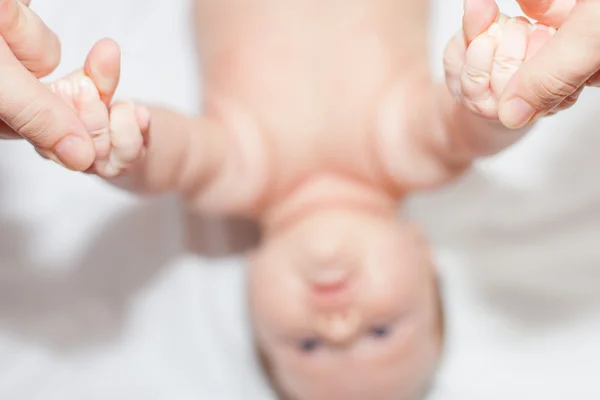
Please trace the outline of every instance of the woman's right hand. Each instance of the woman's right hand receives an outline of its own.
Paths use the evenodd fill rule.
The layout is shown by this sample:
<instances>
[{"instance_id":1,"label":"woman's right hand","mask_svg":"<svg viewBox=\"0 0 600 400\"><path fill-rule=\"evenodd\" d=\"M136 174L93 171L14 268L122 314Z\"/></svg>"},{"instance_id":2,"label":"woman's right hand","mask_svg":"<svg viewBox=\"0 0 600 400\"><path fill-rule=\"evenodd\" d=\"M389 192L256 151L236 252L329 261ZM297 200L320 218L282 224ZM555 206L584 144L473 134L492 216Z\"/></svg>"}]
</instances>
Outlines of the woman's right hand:
<instances>
[{"instance_id":1,"label":"woman's right hand","mask_svg":"<svg viewBox=\"0 0 600 400\"><path fill-rule=\"evenodd\" d=\"M0 129L0 138L25 139L32 143L40 153L60 163L73 170L82 171L87 170L95 160L94 145L90 136L75 112L55 95L38 79L51 73L57 66L60 60L60 43L57 37L29 7L30 0L0 0L0 119L7 125Z\"/></svg>"}]
</instances>

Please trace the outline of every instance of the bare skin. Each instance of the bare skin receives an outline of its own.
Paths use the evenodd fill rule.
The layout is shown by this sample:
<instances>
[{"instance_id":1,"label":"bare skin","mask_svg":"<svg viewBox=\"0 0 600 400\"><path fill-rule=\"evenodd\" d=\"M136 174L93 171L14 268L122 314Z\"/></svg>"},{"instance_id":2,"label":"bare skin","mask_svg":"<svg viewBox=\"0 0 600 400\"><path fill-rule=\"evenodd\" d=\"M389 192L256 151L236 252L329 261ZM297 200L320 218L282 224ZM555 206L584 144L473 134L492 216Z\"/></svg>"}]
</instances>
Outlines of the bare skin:
<instances>
[{"instance_id":1,"label":"bare skin","mask_svg":"<svg viewBox=\"0 0 600 400\"><path fill-rule=\"evenodd\" d=\"M38 151L43 152L70 169L79 171L87 169L93 161L95 156L93 143L76 113L60 100L37 79L46 76L54 70L60 61L61 53L60 43L57 37L29 7L30 0L0 0L0 64L2 71L0 82L0 140L11 139L27 139Z\"/></svg>"},{"instance_id":2,"label":"bare skin","mask_svg":"<svg viewBox=\"0 0 600 400\"><path fill-rule=\"evenodd\" d=\"M479 0L466 9L463 29L450 41L445 56L448 87L431 82L426 55L428 3L409 0L371 0L341 1L291 0L221 1L197 0L199 49L203 65L206 105L203 115L190 117L154 107L147 109L127 103L108 104L118 81L118 60L113 42L100 42L92 51L83 71L62 80L75 88L88 79L99 89L83 100L59 82L52 86L69 104L73 104L88 129L96 133L97 159L92 171L107 179L124 174L126 188L147 192L178 191L193 208L206 212L255 217L262 225L264 236L261 246L251 255L250 302L256 338L280 397L296 400L347 399L395 400L421 398L432 376L442 347L442 330L435 274L427 246L417 227L406 221L398 221L396 208L409 193L443 185L464 172L477 157L496 153L520 138L527 130L508 130L498 120L498 98L515 71L553 35L550 29L501 16L493 0Z\"/></svg>"}]
</instances>

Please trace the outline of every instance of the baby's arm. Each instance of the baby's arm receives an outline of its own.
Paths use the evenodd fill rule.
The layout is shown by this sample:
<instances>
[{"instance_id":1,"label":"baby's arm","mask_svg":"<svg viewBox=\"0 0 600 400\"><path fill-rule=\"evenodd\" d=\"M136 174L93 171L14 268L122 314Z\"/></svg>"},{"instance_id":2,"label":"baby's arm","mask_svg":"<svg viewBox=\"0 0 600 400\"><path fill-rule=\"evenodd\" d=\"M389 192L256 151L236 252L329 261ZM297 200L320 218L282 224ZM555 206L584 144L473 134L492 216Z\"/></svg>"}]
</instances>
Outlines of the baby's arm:
<instances>
[{"instance_id":1,"label":"baby's arm","mask_svg":"<svg viewBox=\"0 0 600 400\"><path fill-rule=\"evenodd\" d=\"M531 128L531 124L517 130L510 130L501 124L498 117L498 100L507 83L522 64L542 47L552 36L554 30L542 25L533 25L521 18L510 19L500 14L495 0L476 0L464 3L470 7L465 10L462 28L447 46L444 57L444 65L446 73L446 85L433 83L425 67L419 77L401 87L400 102L409 110L403 123L406 129L403 147L411 150L402 157L394 157L394 150L385 158L388 168L397 182L401 183L407 181L409 188L416 189L443 184L465 171L476 158L495 154L516 142ZM387 136L398 136L399 128L392 123ZM571 98L562 105L560 109L570 106L577 98ZM390 149L399 149L399 144L394 144Z\"/></svg>"},{"instance_id":2,"label":"baby's arm","mask_svg":"<svg viewBox=\"0 0 600 400\"><path fill-rule=\"evenodd\" d=\"M524 62L535 54L551 37L554 30L546 26L537 24L533 25L523 17L509 18L501 14L494 0L478 0L474 2L465 2L466 6L462 28L448 44L445 52L444 61L447 88L438 87L436 96L442 109L443 123L449 143L454 143L456 147L449 156L454 157L459 161L468 162L478 157L495 154L512 144L524 135L532 125L517 130L509 130L500 123L498 116L498 100L511 78Z\"/></svg>"},{"instance_id":3,"label":"baby's arm","mask_svg":"<svg viewBox=\"0 0 600 400\"><path fill-rule=\"evenodd\" d=\"M226 150L227 133L221 125L205 117L191 117L165 108L148 106L151 121L147 133L148 143L145 157L140 160L124 178L128 189L144 193L158 193L168 191L177 191L190 200L196 199L209 186L220 171L224 163Z\"/></svg>"}]
</instances>

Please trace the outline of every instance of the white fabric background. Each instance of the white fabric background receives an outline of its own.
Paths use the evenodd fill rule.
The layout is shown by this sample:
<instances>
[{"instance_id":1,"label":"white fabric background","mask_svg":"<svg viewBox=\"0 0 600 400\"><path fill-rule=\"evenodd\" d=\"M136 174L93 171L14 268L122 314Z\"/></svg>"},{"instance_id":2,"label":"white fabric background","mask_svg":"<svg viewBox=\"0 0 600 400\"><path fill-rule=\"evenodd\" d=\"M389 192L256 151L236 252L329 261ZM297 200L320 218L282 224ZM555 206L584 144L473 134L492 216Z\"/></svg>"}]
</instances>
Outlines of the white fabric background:
<instances>
[{"instance_id":1,"label":"white fabric background","mask_svg":"<svg viewBox=\"0 0 600 400\"><path fill-rule=\"evenodd\" d=\"M191 231L198 233L197 221L191 222L173 198L139 201L90 177L74 175L42 160L24 143L0 143L0 400L148 399L267 400L271 398L253 359L244 307L242 262L233 258L214 260L184 255ZM600 166L596 105L600 99L600 91L588 91L575 109L543 122L526 140L495 159L482 162L474 172L449 189L415 200L410 208L428 229L439 250L449 322L448 351L433 398L437 400L576 399L600 398L600 387L595 376L600 366L600 247L597 243L600 221L600 183L596 180ZM188 0L34 0L34 7L63 40L63 63L55 76L79 67L94 40L108 35L118 40L123 49L123 79L118 96L138 98L193 112L198 105L196 71ZM432 61L438 73L443 46L460 22L462 0L439 0L435 11ZM502 6L511 10L512 1L504 0Z\"/></svg>"}]
</instances>

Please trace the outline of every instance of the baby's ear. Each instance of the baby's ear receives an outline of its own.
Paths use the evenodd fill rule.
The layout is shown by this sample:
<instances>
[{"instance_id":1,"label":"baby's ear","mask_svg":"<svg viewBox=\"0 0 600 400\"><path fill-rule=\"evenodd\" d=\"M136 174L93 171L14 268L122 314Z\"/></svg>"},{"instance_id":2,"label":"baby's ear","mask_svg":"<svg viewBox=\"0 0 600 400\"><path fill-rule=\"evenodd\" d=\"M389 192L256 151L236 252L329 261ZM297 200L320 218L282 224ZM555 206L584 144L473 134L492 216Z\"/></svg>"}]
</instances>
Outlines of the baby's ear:
<instances>
[{"instance_id":1,"label":"baby's ear","mask_svg":"<svg viewBox=\"0 0 600 400\"><path fill-rule=\"evenodd\" d=\"M91 78L98 90L102 101L109 106L119 83L120 77L121 53L119 45L114 41L110 39L102 39L93 46L88 55L84 67L84 73Z\"/></svg>"}]
</instances>

